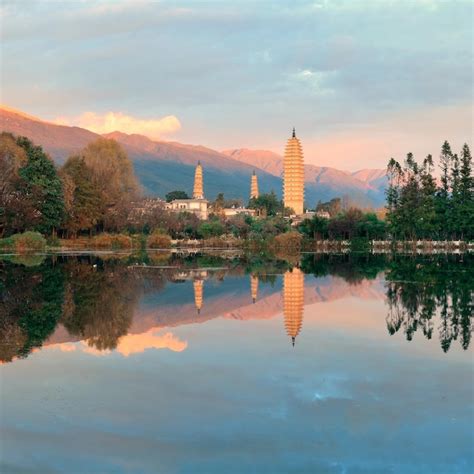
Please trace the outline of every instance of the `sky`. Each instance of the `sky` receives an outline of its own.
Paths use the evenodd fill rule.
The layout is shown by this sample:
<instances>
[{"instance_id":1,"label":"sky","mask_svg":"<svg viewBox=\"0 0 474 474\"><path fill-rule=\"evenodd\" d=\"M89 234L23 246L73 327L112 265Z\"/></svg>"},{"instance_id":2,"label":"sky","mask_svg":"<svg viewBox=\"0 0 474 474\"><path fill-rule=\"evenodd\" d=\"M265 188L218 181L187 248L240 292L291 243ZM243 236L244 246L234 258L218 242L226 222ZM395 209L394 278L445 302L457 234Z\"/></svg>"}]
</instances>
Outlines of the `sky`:
<instances>
[{"instance_id":1,"label":"sky","mask_svg":"<svg viewBox=\"0 0 474 474\"><path fill-rule=\"evenodd\" d=\"M1 0L0 102L46 120L80 126L102 133L118 129L128 133L141 133L156 139L203 145L216 149L244 148L267 149L281 153L294 125L308 163L345 169L384 168L390 156L401 159L411 150L420 160L428 153L438 155L441 144L447 138L457 152L465 141L472 145L473 113L473 2L460 0L446 1L425 0L197 1L102 0L60 1Z\"/></svg>"}]
</instances>

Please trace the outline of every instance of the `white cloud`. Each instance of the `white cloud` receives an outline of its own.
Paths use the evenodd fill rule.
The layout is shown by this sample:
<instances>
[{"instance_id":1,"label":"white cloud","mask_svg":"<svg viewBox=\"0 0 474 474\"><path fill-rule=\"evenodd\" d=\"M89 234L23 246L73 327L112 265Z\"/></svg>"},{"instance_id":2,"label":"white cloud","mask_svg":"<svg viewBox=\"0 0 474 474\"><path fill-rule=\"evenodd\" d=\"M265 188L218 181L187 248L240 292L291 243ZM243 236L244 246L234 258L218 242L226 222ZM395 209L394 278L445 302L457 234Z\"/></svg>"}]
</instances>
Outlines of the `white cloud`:
<instances>
[{"instance_id":1,"label":"white cloud","mask_svg":"<svg viewBox=\"0 0 474 474\"><path fill-rule=\"evenodd\" d=\"M55 120L55 123L72 126L78 126L92 131L101 134L118 131L130 134L141 134L153 139L158 139L175 132L181 129L181 124L177 117L173 115L166 116L158 119L142 119L130 116L120 112L109 112L101 115L93 112L87 112L75 117L60 117Z\"/></svg>"}]
</instances>

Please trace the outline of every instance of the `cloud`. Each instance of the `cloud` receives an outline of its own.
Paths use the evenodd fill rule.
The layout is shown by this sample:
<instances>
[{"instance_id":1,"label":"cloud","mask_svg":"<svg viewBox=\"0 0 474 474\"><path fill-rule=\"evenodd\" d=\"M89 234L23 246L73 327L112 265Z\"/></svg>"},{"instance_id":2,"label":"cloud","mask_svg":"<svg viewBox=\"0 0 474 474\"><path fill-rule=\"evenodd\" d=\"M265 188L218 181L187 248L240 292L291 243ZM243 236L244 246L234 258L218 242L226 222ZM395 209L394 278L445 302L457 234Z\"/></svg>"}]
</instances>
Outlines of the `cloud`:
<instances>
[{"instance_id":1,"label":"cloud","mask_svg":"<svg viewBox=\"0 0 474 474\"><path fill-rule=\"evenodd\" d=\"M141 134L153 139L158 139L175 132L181 129L181 124L177 117L173 115L166 116L158 119L142 119L127 115L121 112L108 112L104 114L97 114L93 112L86 112L78 116L70 118L66 117L58 117L54 122L58 124L82 127L97 133L102 134L115 131L119 131L130 134Z\"/></svg>"}]
</instances>

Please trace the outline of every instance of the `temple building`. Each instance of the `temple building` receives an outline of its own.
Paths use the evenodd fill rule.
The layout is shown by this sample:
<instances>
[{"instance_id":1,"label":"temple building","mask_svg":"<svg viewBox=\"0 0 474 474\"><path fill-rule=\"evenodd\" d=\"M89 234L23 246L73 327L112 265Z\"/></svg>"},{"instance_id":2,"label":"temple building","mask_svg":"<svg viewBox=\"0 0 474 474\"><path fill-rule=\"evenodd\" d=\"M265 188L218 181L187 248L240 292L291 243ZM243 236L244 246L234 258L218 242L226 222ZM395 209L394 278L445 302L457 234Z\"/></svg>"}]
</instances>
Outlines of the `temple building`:
<instances>
[{"instance_id":1,"label":"temple building","mask_svg":"<svg viewBox=\"0 0 474 474\"><path fill-rule=\"evenodd\" d=\"M259 197L258 179L254 169L251 179L251 184L250 199L255 198L255 199Z\"/></svg>"},{"instance_id":2,"label":"temple building","mask_svg":"<svg viewBox=\"0 0 474 474\"><path fill-rule=\"evenodd\" d=\"M195 306L198 314L200 314L201 308L202 310L203 300L203 286L204 280L199 279L195 280L194 280L193 284L194 290L194 296Z\"/></svg>"},{"instance_id":3,"label":"temple building","mask_svg":"<svg viewBox=\"0 0 474 474\"><path fill-rule=\"evenodd\" d=\"M283 164L283 194L284 206L292 209L296 215L301 215L304 211L304 169L303 152L301 144L295 133L294 127L292 136L288 141L285 150Z\"/></svg>"},{"instance_id":4,"label":"temple building","mask_svg":"<svg viewBox=\"0 0 474 474\"><path fill-rule=\"evenodd\" d=\"M291 339L293 347L295 344L295 340L301 329L303 320L304 302L304 274L300 269L295 267L291 271L287 271L284 275L283 286L283 306L284 322L287 334Z\"/></svg>"},{"instance_id":5,"label":"temple building","mask_svg":"<svg viewBox=\"0 0 474 474\"><path fill-rule=\"evenodd\" d=\"M258 276L254 275L250 275L251 292L252 302L255 303L257 299L258 295L258 288L259 280Z\"/></svg>"},{"instance_id":6,"label":"temple building","mask_svg":"<svg viewBox=\"0 0 474 474\"><path fill-rule=\"evenodd\" d=\"M176 199L166 205L166 209L176 212L188 212L197 215L200 219L207 220L208 214L209 202L204 198L203 179L203 170L199 160L195 172L193 192L193 199Z\"/></svg>"}]
</instances>

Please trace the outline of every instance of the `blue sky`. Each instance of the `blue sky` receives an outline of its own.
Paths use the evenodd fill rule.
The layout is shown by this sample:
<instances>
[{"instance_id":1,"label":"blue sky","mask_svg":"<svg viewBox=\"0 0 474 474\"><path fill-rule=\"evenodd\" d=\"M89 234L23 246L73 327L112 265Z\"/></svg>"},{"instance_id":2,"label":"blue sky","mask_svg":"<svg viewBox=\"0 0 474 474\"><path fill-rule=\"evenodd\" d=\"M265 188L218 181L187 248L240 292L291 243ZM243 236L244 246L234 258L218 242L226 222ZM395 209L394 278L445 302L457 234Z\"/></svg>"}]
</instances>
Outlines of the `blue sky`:
<instances>
[{"instance_id":1,"label":"blue sky","mask_svg":"<svg viewBox=\"0 0 474 474\"><path fill-rule=\"evenodd\" d=\"M106 1L3 1L1 8L1 102L45 119L84 126L102 132L115 127L160 138L209 146L218 149L242 147L271 149L281 153L292 126L296 126L309 162L343 168L384 167L390 155L400 158L410 150L420 158L428 152L437 154L443 139L449 139L457 150L466 140L471 144L473 89L473 2L467 1L400 0L261 2L239 1L226 2Z\"/></svg>"}]
</instances>

